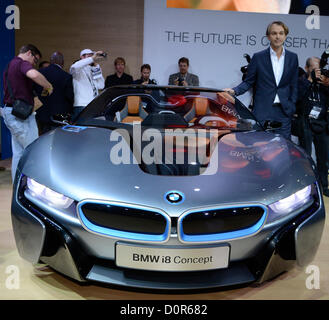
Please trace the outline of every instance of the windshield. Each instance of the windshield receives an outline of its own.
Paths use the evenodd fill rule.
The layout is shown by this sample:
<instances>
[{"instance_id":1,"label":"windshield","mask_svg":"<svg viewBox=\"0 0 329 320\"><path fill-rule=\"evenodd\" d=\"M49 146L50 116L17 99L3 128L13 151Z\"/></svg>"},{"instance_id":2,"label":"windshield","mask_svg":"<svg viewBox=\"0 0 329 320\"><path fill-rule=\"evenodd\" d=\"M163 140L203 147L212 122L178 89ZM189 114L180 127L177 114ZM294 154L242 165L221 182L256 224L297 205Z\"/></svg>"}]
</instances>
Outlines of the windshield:
<instances>
[{"instance_id":1,"label":"windshield","mask_svg":"<svg viewBox=\"0 0 329 320\"><path fill-rule=\"evenodd\" d=\"M196 88L145 86L120 86L107 89L87 106L79 116L74 125L111 129L109 143L114 146L111 150L110 157L113 163L137 163L144 172L156 175L187 175L212 174L216 172L221 163L218 159L219 152L222 160L232 147L244 145L244 140L249 147L248 135L240 134L249 131L264 130L248 109L237 100L225 92L210 89ZM134 160L130 161L133 155Z\"/></svg>"},{"instance_id":2,"label":"windshield","mask_svg":"<svg viewBox=\"0 0 329 320\"><path fill-rule=\"evenodd\" d=\"M241 131L260 130L262 127L249 110L238 100L226 93L210 89L194 88L147 86L122 86L109 88L105 91L88 105L78 118L75 124L102 126L120 126L132 125L138 123L143 127L150 128L181 128L212 129L236 131Z\"/></svg>"}]
</instances>

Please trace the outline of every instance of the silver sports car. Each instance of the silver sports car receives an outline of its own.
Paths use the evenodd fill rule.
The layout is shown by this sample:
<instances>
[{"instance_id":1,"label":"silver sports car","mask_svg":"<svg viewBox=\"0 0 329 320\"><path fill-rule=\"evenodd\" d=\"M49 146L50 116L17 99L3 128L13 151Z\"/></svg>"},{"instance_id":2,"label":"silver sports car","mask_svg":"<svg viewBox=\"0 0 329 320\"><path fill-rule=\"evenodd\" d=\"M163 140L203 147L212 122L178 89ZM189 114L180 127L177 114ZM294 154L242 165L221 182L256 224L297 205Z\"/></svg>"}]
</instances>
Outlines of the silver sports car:
<instances>
[{"instance_id":1,"label":"silver sports car","mask_svg":"<svg viewBox=\"0 0 329 320\"><path fill-rule=\"evenodd\" d=\"M262 125L243 104L226 93L214 89L149 86L121 86L109 88L87 106L74 123L66 123L41 137L27 148L19 164L14 183L12 205L12 220L16 243L20 255L32 263L42 262L61 273L80 282L93 281L121 286L166 289L194 289L231 286L239 284L261 283L296 266L307 266L313 259L320 241L324 225L325 211L315 165L302 149L273 132L276 124L270 121Z\"/></svg>"}]
</instances>

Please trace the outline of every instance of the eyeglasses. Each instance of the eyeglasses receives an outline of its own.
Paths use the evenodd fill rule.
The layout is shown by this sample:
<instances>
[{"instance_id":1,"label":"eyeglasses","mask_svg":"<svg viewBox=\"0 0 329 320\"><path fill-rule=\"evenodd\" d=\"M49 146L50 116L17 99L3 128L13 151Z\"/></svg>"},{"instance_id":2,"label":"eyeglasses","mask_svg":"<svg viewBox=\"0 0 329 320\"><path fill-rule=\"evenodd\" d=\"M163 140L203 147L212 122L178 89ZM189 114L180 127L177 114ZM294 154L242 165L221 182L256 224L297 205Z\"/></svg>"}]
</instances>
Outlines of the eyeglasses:
<instances>
[{"instance_id":1,"label":"eyeglasses","mask_svg":"<svg viewBox=\"0 0 329 320\"><path fill-rule=\"evenodd\" d=\"M39 62L39 58L37 58L35 54L31 53L34 59L34 63L37 64Z\"/></svg>"}]
</instances>

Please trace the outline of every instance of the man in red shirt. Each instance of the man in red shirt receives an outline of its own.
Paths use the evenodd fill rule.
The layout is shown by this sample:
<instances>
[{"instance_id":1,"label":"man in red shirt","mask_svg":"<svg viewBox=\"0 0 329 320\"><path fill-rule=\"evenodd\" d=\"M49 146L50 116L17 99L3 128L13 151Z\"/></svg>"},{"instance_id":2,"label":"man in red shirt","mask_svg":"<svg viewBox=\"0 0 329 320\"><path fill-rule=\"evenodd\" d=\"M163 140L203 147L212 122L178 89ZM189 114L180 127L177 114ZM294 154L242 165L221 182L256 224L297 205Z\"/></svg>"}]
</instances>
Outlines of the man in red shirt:
<instances>
[{"instance_id":1,"label":"man in red shirt","mask_svg":"<svg viewBox=\"0 0 329 320\"><path fill-rule=\"evenodd\" d=\"M18 56L11 60L8 66L8 70L4 74L4 106L1 111L5 123L12 135L12 149L13 153L12 164L12 179L14 180L18 163L20 158L22 155L25 148L36 139L38 138L38 131L34 112L25 120L20 119L12 115L12 107L15 100L20 99L31 105L34 105L33 81L43 87L46 94L51 94L53 89L52 86L43 75L34 68L41 57L41 53L34 45L25 45L20 50ZM8 80L13 93L11 94L8 88Z\"/></svg>"}]
</instances>

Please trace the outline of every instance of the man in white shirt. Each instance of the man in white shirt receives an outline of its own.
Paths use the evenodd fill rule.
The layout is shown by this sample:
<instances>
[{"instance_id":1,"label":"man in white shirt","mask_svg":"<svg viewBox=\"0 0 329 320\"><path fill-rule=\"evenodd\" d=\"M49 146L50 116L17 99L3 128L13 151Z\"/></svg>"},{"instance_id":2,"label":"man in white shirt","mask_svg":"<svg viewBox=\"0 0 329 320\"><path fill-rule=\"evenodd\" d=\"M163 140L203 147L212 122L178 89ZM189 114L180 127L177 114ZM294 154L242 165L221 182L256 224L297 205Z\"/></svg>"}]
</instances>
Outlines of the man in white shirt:
<instances>
[{"instance_id":1,"label":"man in white shirt","mask_svg":"<svg viewBox=\"0 0 329 320\"><path fill-rule=\"evenodd\" d=\"M104 85L105 81L102 72L101 67L96 63L102 61L105 59L102 51L95 52L89 49L85 49L80 52L80 59L71 66L70 71L73 77L74 99L73 111L72 120L75 121L80 112L97 96L100 90L104 89Z\"/></svg>"},{"instance_id":2,"label":"man in white shirt","mask_svg":"<svg viewBox=\"0 0 329 320\"><path fill-rule=\"evenodd\" d=\"M273 70L273 71L275 78L276 85L278 86L282 77L284 67L285 49L286 48L282 47L282 51L281 55L277 55L277 52L274 51L270 45L270 54ZM274 103L280 103L280 100L278 94L276 94L274 101Z\"/></svg>"},{"instance_id":3,"label":"man in white shirt","mask_svg":"<svg viewBox=\"0 0 329 320\"><path fill-rule=\"evenodd\" d=\"M229 92L238 96L244 93L251 88L254 88L253 97L254 95L253 111L258 120L263 124L268 120L281 122L282 127L274 131L282 135L289 140L291 136L291 121L292 117L295 112L295 106L297 98L298 76L298 58L296 54L285 49L283 46L289 31L288 27L281 21L274 21L267 27L266 34L270 42L270 46L268 49L255 53L248 67L246 78L241 84L232 89L225 89Z\"/></svg>"}]
</instances>

